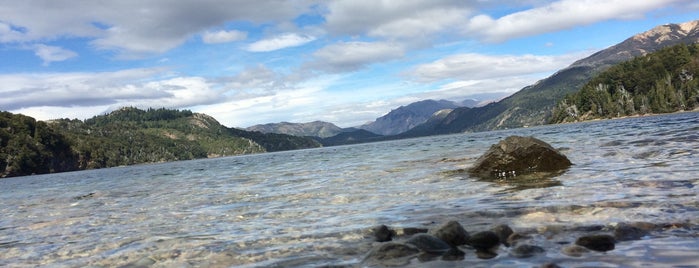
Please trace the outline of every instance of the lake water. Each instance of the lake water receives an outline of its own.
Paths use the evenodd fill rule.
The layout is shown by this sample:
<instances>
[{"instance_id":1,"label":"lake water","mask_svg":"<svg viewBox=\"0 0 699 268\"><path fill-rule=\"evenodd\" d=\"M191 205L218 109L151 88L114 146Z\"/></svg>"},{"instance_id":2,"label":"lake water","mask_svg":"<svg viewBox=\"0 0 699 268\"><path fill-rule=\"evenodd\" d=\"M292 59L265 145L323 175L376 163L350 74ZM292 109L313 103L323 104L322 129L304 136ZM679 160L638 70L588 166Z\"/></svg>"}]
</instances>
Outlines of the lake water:
<instances>
[{"instance_id":1,"label":"lake water","mask_svg":"<svg viewBox=\"0 0 699 268\"><path fill-rule=\"evenodd\" d=\"M554 262L564 267L699 266L699 113L683 113L667 115L445 136L305 150L13 178L0 180L0 266L7 267L101 267L129 266L174 267L240 267L359 265L374 244L368 230L377 225L430 228L450 220L457 220L470 232L488 229L495 224L506 223L514 229L535 233L535 242L546 249L546 254L524 259L513 258L503 246L495 258L484 260L469 252L459 261L411 262L411 266L453 267L476 266L528 267ZM574 164L548 188L534 188L482 181L452 171L468 167L493 144L510 135L534 136L560 149ZM637 221L654 223L661 227L639 240L616 243L616 249L605 253L592 252L575 257L562 254L562 247L575 241L575 227L604 226Z\"/></svg>"}]
</instances>

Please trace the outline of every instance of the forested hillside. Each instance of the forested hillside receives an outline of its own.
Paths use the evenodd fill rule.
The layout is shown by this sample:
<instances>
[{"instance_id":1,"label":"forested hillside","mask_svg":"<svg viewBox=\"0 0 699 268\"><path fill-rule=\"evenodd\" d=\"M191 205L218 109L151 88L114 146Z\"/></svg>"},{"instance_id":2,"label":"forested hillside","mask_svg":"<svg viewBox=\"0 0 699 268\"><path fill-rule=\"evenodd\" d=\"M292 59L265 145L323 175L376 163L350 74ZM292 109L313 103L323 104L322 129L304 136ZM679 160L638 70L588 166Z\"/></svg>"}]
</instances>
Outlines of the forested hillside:
<instances>
[{"instance_id":1,"label":"forested hillside","mask_svg":"<svg viewBox=\"0 0 699 268\"><path fill-rule=\"evenodd\" d=\"M6 177L118 166L245 154L316 147L321 144L311 139L278 134L266 134L224 127L208 115L193 113L188 110L150 109L146 111L134 108L123 108L109 114L97 116L83 121L79 120L62 119L45 122L37 121L30 117L3 112L0 116L0 177Z\"/></svg>"},{"instance_id":2,"label":"forested hillside","mask_svg":"<svg viewBox=\"0 0 699 268\"><path fill-rule=\"evenodd\" d=\"M67 139L44 122L38 121L31 117L7 112L0 112L0 177L17 176L77 170L77 156Z\"/></svg>"},{"instance_id":3,"label":"forested hillside","mask_svg":"<svg viewBox=\"0 0 699 268\"><path fill-rule=\"evenodd\" d=\"M651 53L614 66L596 76L579 91L569 95L556 106L553 113L552 122L556 123L580 121L601 118L608 118L655 113L666 113L678 111L695 109L699 103L699 45L695 44L691 45L681 44Z\"/></svg>"}]
</instances>

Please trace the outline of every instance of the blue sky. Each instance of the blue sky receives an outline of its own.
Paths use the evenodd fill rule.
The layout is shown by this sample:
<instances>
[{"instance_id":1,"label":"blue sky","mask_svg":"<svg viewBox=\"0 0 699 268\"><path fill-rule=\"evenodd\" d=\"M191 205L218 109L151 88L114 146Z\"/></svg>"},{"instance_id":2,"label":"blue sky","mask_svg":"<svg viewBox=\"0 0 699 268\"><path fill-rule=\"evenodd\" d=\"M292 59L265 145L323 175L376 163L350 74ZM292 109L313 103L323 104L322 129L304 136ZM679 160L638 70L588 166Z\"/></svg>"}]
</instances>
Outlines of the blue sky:
<instances>
[{"instance_id":1,"label":"blue sky","mask_svg":"<svg viewBox=\"0 0 699 268\"><path fill-rule=\"evenodd\" d=\"M89 118L124 106L189 109L211 115L228 127L245 127L257 124L286 121L290 122L329 121L343 127L356 126L379 117L399 106L425 99L445 99L457 101L475 97L486 101L485 96L507 96L593 53L662 24L687 22L699 19L699 2L694 0L516 0L512 1L412 0L349 0L327 1L301 0L280 1L190 0L121 0L117 1L29 0L22 1L0 0L0 110L29 115L41 120L60 118Z\"/></svg>"}]
</instances>

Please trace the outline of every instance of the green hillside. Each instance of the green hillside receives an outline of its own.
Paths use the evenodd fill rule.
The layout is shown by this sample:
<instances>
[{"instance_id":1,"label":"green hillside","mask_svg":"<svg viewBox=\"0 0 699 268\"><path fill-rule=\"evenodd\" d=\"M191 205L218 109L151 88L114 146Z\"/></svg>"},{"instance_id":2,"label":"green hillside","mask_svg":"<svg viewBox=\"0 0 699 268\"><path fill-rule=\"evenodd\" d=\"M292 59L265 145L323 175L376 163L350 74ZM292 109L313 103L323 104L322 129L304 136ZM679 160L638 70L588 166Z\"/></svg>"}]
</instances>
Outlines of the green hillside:
<instances>
[{"instance_id":1,"label":"green hillside","mask_svg":"<svg viewBox=\"0 0 699 268\"><path fill-rule=\"evenodd\" d=\"M266 134L225 127L209 116L185 110L122 108L109 114L97 116L83 121L79 120L62 119L45 122L37 121L30 117L3 112L0 117L0 177L4 177L110 167L146 163L151 163L235 155L297 149L319 147L319 143L311 139L278 134Z\"/></svg>"},{"instance_id":2,"label":"green hillside","mask_svg":"<svg viewBox=\"0 0 699 268\"><path fill-rule=\"evenodd\" d=\"M602 118L608 118L637 115L664 113L695 109L699 103L699 44L691 45L681 44L654 52L614 66L598 75L582 87L580 91L569 95L557 104L551 122L556 123L579 121Z\"/></svg>"}]
</instances>

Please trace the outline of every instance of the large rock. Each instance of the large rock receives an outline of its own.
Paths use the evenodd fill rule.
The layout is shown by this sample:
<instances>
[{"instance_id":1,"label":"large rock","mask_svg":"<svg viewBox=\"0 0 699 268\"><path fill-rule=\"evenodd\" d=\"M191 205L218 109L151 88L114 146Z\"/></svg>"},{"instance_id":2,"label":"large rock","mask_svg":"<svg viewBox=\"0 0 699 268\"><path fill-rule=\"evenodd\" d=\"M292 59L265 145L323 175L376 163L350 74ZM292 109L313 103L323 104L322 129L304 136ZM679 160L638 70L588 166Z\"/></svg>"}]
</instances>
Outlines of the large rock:
<instances>
[{"instance_id":1,"label":"large rock","mask_svg":"<svg viewBox=\"0 0 699 268\"><path fill-rule=\"evenodd\" d=\"M496 179L512 177L539 172L550 173L555 173L566 169L572 165L569 159L545 142L532 137L510 136L496 144L491 146L489 150L477 160L475 164L468 172L472 175L484 179Z\"/></svg>"},{"instance_id":2,"label":"large rock","mask_svg":"<svg viewBox=\"0 0 699 268\"><path fill-rule=\"evenodd\" d=\"M449 244L450 246L455 247L466 244L469 240L469 236L468 232L464 229L462 225L456 221L450 221L436 228L429 233Z\"/></svg>"}]
</instances>

